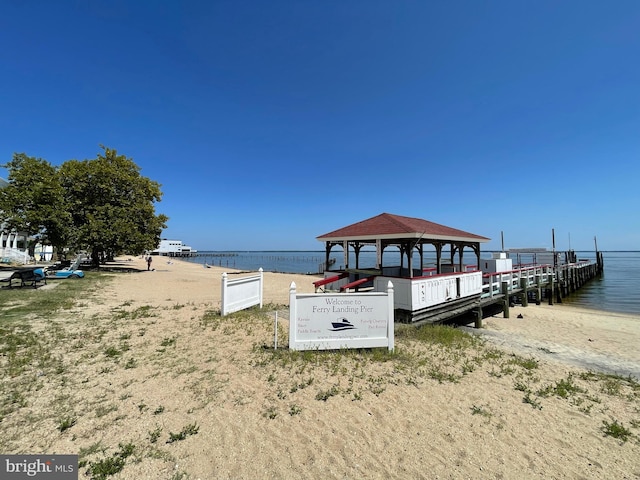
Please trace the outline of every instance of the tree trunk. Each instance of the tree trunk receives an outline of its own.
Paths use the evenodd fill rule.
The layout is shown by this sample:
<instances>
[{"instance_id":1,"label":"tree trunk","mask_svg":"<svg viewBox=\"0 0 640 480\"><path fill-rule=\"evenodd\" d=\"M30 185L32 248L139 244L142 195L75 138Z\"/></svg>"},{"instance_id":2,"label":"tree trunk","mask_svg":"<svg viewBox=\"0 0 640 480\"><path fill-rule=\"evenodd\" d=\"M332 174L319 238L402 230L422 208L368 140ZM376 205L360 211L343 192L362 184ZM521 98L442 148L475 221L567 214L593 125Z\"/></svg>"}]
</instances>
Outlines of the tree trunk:
<instances>
[{"instance_id":1,"label":"tree trunk","mask_svg":"<svg viewBox=\"0 0 640 480\"><path fill-rule=\"evenodd\" d=\"M94 247L91 254L92 266L96 268L99 268L100 264L100 252L97 247Z\"/></svg>"}]
</instances>

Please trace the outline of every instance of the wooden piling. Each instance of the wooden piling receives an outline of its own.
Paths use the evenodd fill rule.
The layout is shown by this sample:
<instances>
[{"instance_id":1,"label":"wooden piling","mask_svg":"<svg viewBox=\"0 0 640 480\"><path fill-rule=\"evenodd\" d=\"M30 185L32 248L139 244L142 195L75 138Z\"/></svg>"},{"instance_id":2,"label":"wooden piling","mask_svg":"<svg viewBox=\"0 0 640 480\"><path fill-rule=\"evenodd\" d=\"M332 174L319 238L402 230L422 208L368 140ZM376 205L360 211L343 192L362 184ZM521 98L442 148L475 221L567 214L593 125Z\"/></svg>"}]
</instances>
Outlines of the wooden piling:
<instances>
[{"instance_id":1,"label":"wooden piling","mask_svg":"<svg viewBox=\"0 0 640 480\"><path fill-rule=\"evenodd\" d=\"M503 310L503 317L506 318L510 318L510 313L509 308L510 310L509 288L508 282L502 282L501 287L502 293L504 297L503 300L504 305Z\"/></svg>"},{"instance_id":2,"label":"wooden piling","mask_svg":"<svg viewBox=\"0 0 640 480\"><path fill-rule=\"evenodd\" d=\"M482 307L478 307L475 311L475 328L479 328L478 329L482 328L482 322L483 316L482 311Z\"/></svg>"},{"instance_id":3,"label":"wooden piling","mask_svg":"<svg viewBox=\"0 0 640 480\"><path fill-rule=\"evenodd\" d=\"M522 289L521 300L522 298L521 303L523 307L527 307L528 305L528 278L524 277L523 277L521 278L520 279L520 288Z\"/></svg>"}]
</instances>

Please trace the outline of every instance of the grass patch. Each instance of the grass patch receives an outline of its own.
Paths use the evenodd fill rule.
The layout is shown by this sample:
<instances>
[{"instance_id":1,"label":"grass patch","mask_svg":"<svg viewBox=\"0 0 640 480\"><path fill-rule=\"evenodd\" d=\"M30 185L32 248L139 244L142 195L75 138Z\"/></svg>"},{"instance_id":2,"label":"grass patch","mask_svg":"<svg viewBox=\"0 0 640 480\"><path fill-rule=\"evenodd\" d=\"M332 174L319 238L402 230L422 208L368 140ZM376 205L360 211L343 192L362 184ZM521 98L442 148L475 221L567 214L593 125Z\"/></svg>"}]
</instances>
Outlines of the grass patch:
<instances>
[{"instance_id":1,"label":"grass patch","mask_svg":"<svg viewBox=\"0 0 640 480\"><path fill-rule=\"evenodd\" d=\"M419 342L433 344L452 349L462 349L483 344L483 340L479 336L471 335L461 330L451 326L443 325L427 325L419 327L407 326L398 330L395 338L413 340Z\"/></svg>"},{"instance_id":2,"label":"grass patch","mask_svg":"<svg viewBox=\"0 0 640 480\"><path fill-rule=\"evenodd\" d=\"M163 339L160 344L162 347L175 346L176 344L176 337L167 337Z\"/></svg>"},{"instance_id":3,"label":"grass patch","mask_svg":"<svg viewBox=\"0 0 640 480\"><path fill-rule=\"evenodd\" d=\"M149 432L148 435L150 443L156 443L159 438L161 435L162 431L162 427L158 427L152 431Z\"/></svg>"},{"instance_id":4,"label":"grass patch","mask_svg":"<svg viewBox=\"0 0 640 480\"><path fill-rule=\"evenodd\" d=\"M623 424L618 422L616 419L611 422L603 421L602 430L605 436L610 436L619 440L623 443L627 441L632 435L632 432L623 426Z\"/></svg>"},{"instance_id":5,"label":"grass patch","mask_svg":"<svg viewBox=\"0 0 640 480\"><path fill-rule=\"evenodd\" d=\"M471 408L472 415L480 415L489 418L493 415L485 408L485 407L473 405Z\"/></svg>"},{"instance_id":6,"label":"grass patch","mask_svg":"<svg viewBox=\"0 0 640 480\"><path fill-rule=\"evenodd\" d=\"M507 362L510 364L515 365L525 370L532 370L537 369L539 365L537 360L533 358L526 358L515 355Z\"/></svg>"},{"instance_id":7,"label":"grass patch","mask_svg":"<svg viewBox=\"0 0 640 480\"><path fill-rule=\"evenodd\" d=\"M169 434L169 438L166 443L172 443L186 439L189 436L197 434L199 431L199 426L195 423L185 426L180 432L176 433L170 432Z\"/></svg>"},{"instance_id":8,"label":"grass patch","mask_svg":"<svg viewBox=\"0 0 640 480\"><path fill-rule=\"evenodd\" d=\"M112 358L120 356L123 353L118 349L116 347L110 346L104 352L105 356Z\"/></svg>"},{"instance_id":9,"label":"grass patch","mask_svg":"<svg viewBox=\"0 0 640 480\"><path fill-rule=\"evenodd\" d=\"M76 424L77 420L75 417L65 417L58 421L58 429L60 432L64 432L72 427Z\"/></svg>"},{"instance_id":10,"label":"grass patch","mask_svg":"<svg viewBox=\"0 0 640 480\"><path fill-rule=\"evenodd\" d=\"M278 413L277 412L277 408L274 406L270 406L265 409L265 410L262 415L266 418L272 420L276 418Z\"/></svg>"},{"instance_id":11,"label":"grass patch","mask_svg":"<svg viewBox=\"0 0 640 480\"><path fill-rule=\"evenodd\" d=\"M155 311L158 308L150 305L144 305L132 310L127 310L121 307L116 308L112 310L112 318L116 320L123 320L121 319L134 320L144 318L148 318L153 317L157 315Z\"/></svg>"},{"instance_id":12,"label":"grass patch","mask_svg":"<svg viewBox=\"0 0 640 480\"><path fill-rule=\"evenodd\" d=\"M339 386L334 385L329 388L330 389L320 391L316 394L315 399L320 401L324 401L326 402L330 397L338 395L340 392Z\"/></svg>"},{"instance_id":13,"label":"grass patch","mask_svg":"<svg viewBox=\"0 0 640 480\"><path fill-rule=\"evenodd\" d=\"M538 391L538 395L541 396L546 397L550 395L554 395L563 398L567 398L577 394L586 393L585 389L578 386L573 379L573 375L570 374L566 379L560 379L553 384L543 388Z\"/></svg>"},{"instance_id":14,"label":"grass patch","mask_svg":"<svg viewBox=\"0 0 640 480\"><path fill-rule=\"evenodd\" d=\"M523 398L523 403L528 404L533 408L535 409L542 410L542 403L532 396L531 392L527 391L525 394Z\"/></svg>"},{"instance_id":15,"label":"grass patch","mask_svg":"<svg viewBox=\"0 0 640 480\"><path fill-rule=\"evenodd\" d=\"M120 472L124 468L127 458L131 456L134 452L135 448L133 444L130 443L125 445L119 444L119 450L111 456L96 462L91 462L87 471L88 474L92 480L105 480L107 477L115 475Z\"/></svg>"},{"instance_id":16,"label":"grass patch","mask_svg":"<svg viewBox=\"0 0 640 480\"><path fill-rule=\"evenodd\" d=\"M35 290L30 288L3 289L0 299L0 309L3 313L3 323L21 320L26 315L49 316L61 310L69 310L78 305L82 299L102 288L104 282L109 281L109 276L101 272L86 272L84 278L77 281L58 280L54 289L39 289Z\"/></svg>"}]
</instances>

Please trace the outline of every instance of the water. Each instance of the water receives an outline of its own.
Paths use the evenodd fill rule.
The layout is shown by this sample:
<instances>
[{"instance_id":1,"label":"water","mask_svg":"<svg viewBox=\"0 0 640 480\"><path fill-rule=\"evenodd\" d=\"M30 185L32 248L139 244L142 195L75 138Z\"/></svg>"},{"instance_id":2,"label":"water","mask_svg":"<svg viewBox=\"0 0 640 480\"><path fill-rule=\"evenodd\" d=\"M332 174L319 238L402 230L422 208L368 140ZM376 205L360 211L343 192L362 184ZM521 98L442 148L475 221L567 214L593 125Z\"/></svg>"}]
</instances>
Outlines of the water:
<instances>
[{"instance_id":1,"label":"water","mask_svg":"<svg viewBox=\"0 0 640 480\"><path fill-rule=\"evenodd\" d=\"M256 271L261 267L264 271L290 273L316 274L321 271L321 265L325 259L325 252L313 251L243 251L233 252L199 251L197 257L188 258L189 261L241 270Z\"/></svg>"},{"instance_id":2,"label":"water","mask_svg":"<svg viewBox=\"0 0 640 480\"><path fill-rule=\"evenodd\" d=\"M603 252L604 264L604 275L591 281L577 292L564 299L563 302L582 307L612 312L640 314L640 251L633 252ZM266 251L228 252L200 251L198 257L190 258L192 262L212 264L233 269L252 271L259 270L291 273L316 274L322 270L321 264L325 261L324 251ZM360 257L360 268L375 267L375 251L362 251ZM386 251L384 255L384 265L399 265L399 253L395 251ZM341 268L344 264L342 252L331 254L331 258L336 260L332 268ZM475 264L475 258L473 253L464 251L464 264ZM595 252L576 252L579 259L595 259ZM425 254L425 267L435 265L435 256ZM491 252L481 252L481 258L491 258ZM354 256L351 252L349 264L355 266ZM445 253L442 259L447 259L449 254ZM416 254L413 261L420 262Z\"/></svg>"},{"instance_id":3,"label":"water","mask_svg":"<svg viewBox=\"0 0 640 480\"><path fill-rule=\"evenodd\" d=\"M604 266L604 273L602 277L594 279L571 296L562 301L583 307L613 312L640 314L640 252L603 252ZM593 253L589 256L579 257L593 259Z\"/></svg>"}]
</instances>

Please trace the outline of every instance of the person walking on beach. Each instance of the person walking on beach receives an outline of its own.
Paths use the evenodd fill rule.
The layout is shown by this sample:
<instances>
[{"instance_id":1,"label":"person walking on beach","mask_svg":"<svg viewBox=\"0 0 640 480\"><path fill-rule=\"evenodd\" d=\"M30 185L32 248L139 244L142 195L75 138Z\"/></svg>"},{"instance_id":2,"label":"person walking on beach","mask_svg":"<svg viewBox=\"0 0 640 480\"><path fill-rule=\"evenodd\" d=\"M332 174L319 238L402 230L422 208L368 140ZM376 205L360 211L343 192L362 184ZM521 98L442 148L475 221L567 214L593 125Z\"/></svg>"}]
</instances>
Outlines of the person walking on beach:
<instances>
[{"instance_id":1,"label":"person walking on beach","mask_svg":"<svg viewBox=\"0 0 640 480\"><path fill-rule=\"evenodd\" d=\"M147 258L147 268L148 266L147 270L150 271L151 269L152 257L149 255Z\"/></svg>"}]
</instances>

